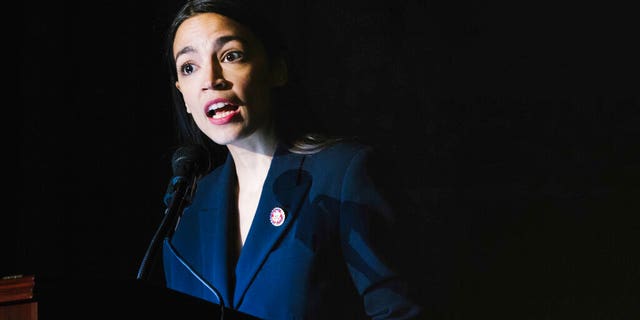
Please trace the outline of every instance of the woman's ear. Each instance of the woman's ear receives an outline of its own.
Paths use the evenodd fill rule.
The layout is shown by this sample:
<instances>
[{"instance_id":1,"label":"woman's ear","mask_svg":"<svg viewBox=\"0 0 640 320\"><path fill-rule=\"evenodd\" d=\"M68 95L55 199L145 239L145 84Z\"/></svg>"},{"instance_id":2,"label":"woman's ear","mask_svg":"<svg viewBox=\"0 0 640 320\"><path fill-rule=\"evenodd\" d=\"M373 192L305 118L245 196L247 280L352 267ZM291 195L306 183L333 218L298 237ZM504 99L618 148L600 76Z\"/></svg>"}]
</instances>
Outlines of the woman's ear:
<instances>
[{"instance_id":1,"label":"woman's ear","mask_svg":"<svg viewBox=\"0 0 640 320\"><path fill-rule=\"evenodd\" d=\"M183 101L185 105L187 113L191 113L190 109L186 102L184 102L184 98L183 97ZM179 82L177 81L176 80L175 85L176 89L180 92L181 92Z\"/></svg>"},{"instance_id":2,"label":"woman's ear","mask_svg":"<svg viewBox=\"0 0 640 320\"><path fill-rule=\"evenodd\" d=\"M273 86L276 87L282 86L286 84L288 80L288 70L286 62L283 58L279 58L274 61L272 66L271 75L272 79L271 80Z\"/></svg>"}]
</instances>

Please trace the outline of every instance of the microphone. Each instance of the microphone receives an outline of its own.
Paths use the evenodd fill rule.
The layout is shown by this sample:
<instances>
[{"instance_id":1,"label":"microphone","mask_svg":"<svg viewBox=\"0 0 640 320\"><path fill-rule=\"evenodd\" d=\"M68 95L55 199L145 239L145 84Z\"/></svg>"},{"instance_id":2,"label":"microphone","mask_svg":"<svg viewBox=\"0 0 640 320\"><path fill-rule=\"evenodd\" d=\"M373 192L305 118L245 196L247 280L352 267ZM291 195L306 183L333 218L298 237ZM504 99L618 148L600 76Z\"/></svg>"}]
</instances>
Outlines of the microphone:
<instances>
[{"instance_id":1,"label":"microphone","mask_svg":"<svg viewBox=\"0 0 640 320\"><path fill-rule=\"evenodd\" d=\"M187 184L198 178L210 170L210 159L209 154L205 148L199 145L188 145L179 148L175 151L172 157L172 166L173 176L170 181L163 199L165 205L169 206L177 190L184 190L184 184ZM184 199L190 202L190 197ZM188 195L181 195L186 197Z\"/></svg>"},{"instance_id":2,"label":"microphone","mask_svg":"<svg viewBox=\"0 0 640 320\"><path fill-rule=\"evenodd\" d=\"M188 145L179 148L175 151L172 157L172 166L173 174L164 197L163 198L164 202L167 207L163 218L153 237L141 264L138 271L137 280L144 280L149 278L149 274L150 262L154 260L160 248L161 242L163 239L168 247L177 259L204 285L214 294L220 303L220 319L224 319L224 312L225 304L221 294L213 285L208 282L190 266L171 244L170 239L176 227L180 216L184 207L185 203L190 202L191 196L194 193L197 179L208 172L211 168L211 160L208 152L203 146L197 145Z\"/></svg>"},{"instance_id":3,"label":"microphone","mask_svg":"<svg viewBox=\"0 0 640 320\"><path fill-rule=\"evenodd\" d=\"M202 146L198 145L189 145L178 148L172 156L172 166L173 174L164 197L164 202L167 207L164 216L149 245L138 271L137 279L146 279L149 273L150 261L153 261L158 252L159 247L163 238L169 238L173 233L185 204L190 201L191 196L195 190L196 181L204 174L210 170L210 159L208 151Z\"/></svg>"}]
</instances>

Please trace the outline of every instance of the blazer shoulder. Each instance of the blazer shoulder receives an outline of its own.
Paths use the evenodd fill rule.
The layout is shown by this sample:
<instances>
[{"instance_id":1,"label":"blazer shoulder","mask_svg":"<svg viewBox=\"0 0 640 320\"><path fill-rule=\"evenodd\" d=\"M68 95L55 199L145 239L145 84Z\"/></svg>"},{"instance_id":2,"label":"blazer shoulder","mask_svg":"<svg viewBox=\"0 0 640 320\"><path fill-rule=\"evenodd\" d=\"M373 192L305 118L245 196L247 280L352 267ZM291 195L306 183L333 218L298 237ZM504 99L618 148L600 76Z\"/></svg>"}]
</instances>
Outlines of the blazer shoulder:
<instances>
[{"instance_id":1,"label":"blazer shoulder","mask_svg":"<svg viewBox=\"0 0 640 320\"><path fill-rule=\"evenodd\" d=\"M198 180L199 189L200 187L204 188L213 187L217 185L221 179L225 179L228 171L233 170L234 165L233 160L229 154L225 161L216 166L210 171Z\"/></svg>"},{"instance_id":2,"label":"blazer shoulder","mask_svg":"<svg viewBox=\"0 0 640 320\"><path fill-rule=\"evenodd\" d=\"M373 148L370 146L352 138L340 140L334 143L315 154L311 154L311 158L315 158L319 160L328 158L335 160L333 161L339 160L348 161L357 155L363 153L368 154L373 152Z\"/></svg>"},{"instance_id":3,"label":"blazer shoulder","mask_svg":"<svg viewBox=\"0 0 640 320\"><path fill-rule=\"evenodd\" d=\"M215 167L209 172L197 180L196 185L195 194L189 207L198 207L202 205L208 205L211 198L205 195L224 193L224 188L228 187L231 178L230 174L234 167L233 162L230 158L223 163Z\"/></svg>"}]
</instances>

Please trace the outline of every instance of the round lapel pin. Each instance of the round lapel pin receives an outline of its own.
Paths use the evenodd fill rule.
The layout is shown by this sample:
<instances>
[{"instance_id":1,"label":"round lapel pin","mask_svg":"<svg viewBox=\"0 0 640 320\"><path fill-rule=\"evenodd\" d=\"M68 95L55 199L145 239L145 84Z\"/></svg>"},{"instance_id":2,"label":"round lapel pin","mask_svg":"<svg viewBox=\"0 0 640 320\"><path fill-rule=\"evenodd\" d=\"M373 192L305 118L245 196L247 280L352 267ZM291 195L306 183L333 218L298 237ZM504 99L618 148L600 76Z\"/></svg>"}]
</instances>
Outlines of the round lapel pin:
<instances>
[{"instance_id":1,"label":"round lapel pin","mask_svg":"<svg viewBox=\"0 0 640 320\"><path fill-rule=\"evenodd\" d=\"M270 217L270 221L272 225L277 227L282 225L284 222L286 217L285 213L283 209L279 207L276 207L271 210Z\"/></svg>"}]
</instances>

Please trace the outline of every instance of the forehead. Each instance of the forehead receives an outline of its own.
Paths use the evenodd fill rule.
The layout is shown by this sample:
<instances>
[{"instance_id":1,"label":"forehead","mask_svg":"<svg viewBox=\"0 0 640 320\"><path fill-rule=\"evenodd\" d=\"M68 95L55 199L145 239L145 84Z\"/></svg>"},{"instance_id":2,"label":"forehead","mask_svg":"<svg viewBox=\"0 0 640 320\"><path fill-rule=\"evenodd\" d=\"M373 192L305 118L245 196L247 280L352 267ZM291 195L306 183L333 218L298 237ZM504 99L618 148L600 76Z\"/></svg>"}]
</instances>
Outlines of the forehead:
<instances>
[{"instance_id":1,"label":"forehead","mask_svg":"<svg viewBox=\"0 0 640 320\"><path fill-rule=\"evenodd\" d=\"M223 36L229 36L234 35L246 40L254 40L251 33L248 28L237 22L225 16L215 13L201 13L187 19L180 25L176 31L175 37L173 43L173 49L175 53L182 48L189 46L195 47L204 46L210 46L210 43Z\"/></svg>"}]
</instances>

